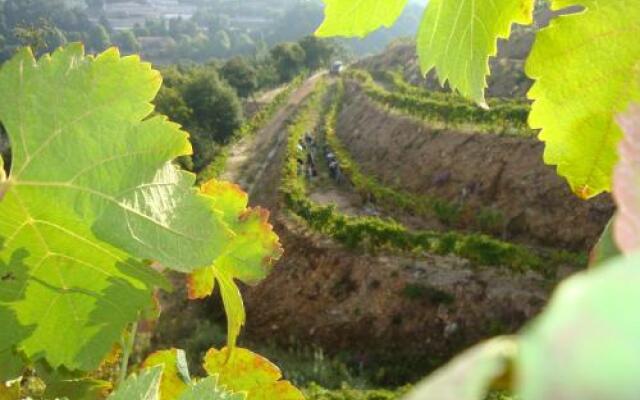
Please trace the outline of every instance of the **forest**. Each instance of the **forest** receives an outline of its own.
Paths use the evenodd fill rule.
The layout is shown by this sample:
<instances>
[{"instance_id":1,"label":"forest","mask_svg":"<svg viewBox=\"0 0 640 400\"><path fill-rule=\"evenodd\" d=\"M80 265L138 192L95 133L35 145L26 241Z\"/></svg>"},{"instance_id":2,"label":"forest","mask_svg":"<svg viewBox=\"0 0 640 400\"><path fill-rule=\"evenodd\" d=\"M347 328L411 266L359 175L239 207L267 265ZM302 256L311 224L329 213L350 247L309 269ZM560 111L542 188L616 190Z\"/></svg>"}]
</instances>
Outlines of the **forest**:
<instances>
[{"instance_id":1,"label":"forest","mask_svg":"<svg viewBox=\"0 0 640 400\"><path fill-rule=\"evenodd\" d=\"M634 400L640 398L636 369L640 368L640 321L636 321L640 259L640 162L640 47L634 37L640 9L634 0L478 0L474 1L344 0L0 0L0 165L0 400Z\"/></svg>"}]
</instances>

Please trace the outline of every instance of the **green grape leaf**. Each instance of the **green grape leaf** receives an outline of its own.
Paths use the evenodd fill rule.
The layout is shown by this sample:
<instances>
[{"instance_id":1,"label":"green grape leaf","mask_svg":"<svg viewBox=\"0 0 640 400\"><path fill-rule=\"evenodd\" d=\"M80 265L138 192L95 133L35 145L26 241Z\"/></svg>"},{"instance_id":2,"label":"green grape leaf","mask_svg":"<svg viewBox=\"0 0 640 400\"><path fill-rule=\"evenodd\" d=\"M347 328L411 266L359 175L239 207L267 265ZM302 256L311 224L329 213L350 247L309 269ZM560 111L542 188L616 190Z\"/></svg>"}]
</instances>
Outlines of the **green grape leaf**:
<instances>
[{"instance_id":1,"label":"green grape leaf","mask_svg":"<svg viewBox=\"0 0 640 400\"><path fill-rule=\"evenodd\" d=\"M190 271L212 262L233 236L212 206L212 200L192 187L195 177L172 166L171 159L191 152L187 135L163 117L148 117L153 108L150 103L160 86L161 76L136 56L122 57L113 48L96 57L85 57L82 45L70 45L36 61L28 50L22 50L0 69L0 90L12 97L12 102L0 102L0 118L11 140L13 161L11 174L0 186L0 278L0 354L20 352L33 361L45 359L54 369L62 365L71 370L90 370L96 368L129 323L137 319L141 311L151 306L151 294L155 286L169 288L167 280L139 259L153 259L172 269ZM15 365L0 365L0 376Z\"/></svg>"},{"instance_id":2,"label":"green grape leaf","mask_svg":"<svg viewBox=\"0 0 640 400\"><path fill-rule=\"evenodd\" d=\"M486 77L490 72L488 59L497 54L497 39L510 37L512 23L528 25L532 23L534 0L430 0L418 33L417 46L421 69L425 74L435 66L442 85L448 81L452 88L486 108L484 90L487 86Z\"/></svg>"},{"instance_id":3,"label":"green grape leaf","mask_svg":"<svg viewBox=\"0 0 640 400\"><path fill-rule=\"evenodd\" d=\"M204 357L204 367L209 375L217 375L219 379L219 384L223 385L233 391L240 392L247 392L247 400L304 400L302 393L289 382L281 379L282 375L279 369L267 359L244 348L235 348L232 353L227 347L221 350L210 349Z\"/></svg>"},{"instance_id":4,"label":"green grape leaf","mask_svg":"<svg viewBox=\"0 0 640 400\"><path fill-rule=\"evenodd\" d=\"M234 393L228 392L220 388L217 383L218 379L214 375L197 381L188 387L177 400L242 400L246 399L246 393Z\"/></svg>"},{"instance_id":5,"label":"green grape leaf","mask_svg":"<svg viewBox=\"0 0 640 400\"><path fill-rule=\"evenodd\" d=\"M13 335L3 335L3 332L9 329L0 329L0 382L10 381L11 380L16 379L22 375L24 368L24 362L15 352L12 346L4 344L7 343L12 343L6 341L5 337L13 338ZM0 308L0 320L4 320L3 312Z\"/></svg>"},{"instance_id":6,"label":"green grape leaf","mask_svg":"<svg viewBox=\"0 0 640 400\"><path fill-rule=\"evenodd\" d=\"M620 144L619 149L620 160L614 171L613 193L617 206L617 213L614 223L614 233L615 241L623 253L627 254L640 250L640 128L640 105L633 105L629 111L618 116L617 121L626 134Z\"/></svg>"},{"instance_id":7,"label":"green grape leaf","mask_svg":"<svg viewBox=\"0 0 640 400\"><path fill-rule=\"evenodd\" d=\"M406 400L436 399L441 400L481 400L485 399L490 389L508 389L511 385L511 372L513 361L517 353L517 343L514 337L498 337L475 346L457 357L448 364L434 373L407 395Z\"/></svg>"},{"instance_id":8,"label":"green grape leaf","mask_svg":"<svg viewBox=\"0 0 640 400\"><path fill-rule=\"evenodd\" d=\"M248 196L236 184L213 180L202 185L202 193L213 197L213 207L222 213L222 219L235 235L212 266L195 271L187 279L189 299L203 298L211 295L217 280L228 320L228 348L234 348L238 336L246 318L241 295L234 278L249 284L255 284L265 278L273 265L282 256L282 250L277 236L268 222L269 212L259 208L247 208Z\"/></svg>"},{"instance_id":9,"label":"green grape leaf","mask_svg":"<svg viewBox=\"0 0 640 400\"><path fill-rule=\"evenodd\" d=\"M323 0L325 4L325 15L324 20L316 32L316 36L325 37L334 36L359 37L363 37L369 33L374 31L381 27L391 27L401 14L407 3L407 0Z\"/></svg>"},{"instance_id":10,"label":"green grape leaf","mask_svg":"<svg viewBox=\"0 0 640 400\"><path fill-rule=\"evenodd\" d=\"M110 400L164 400L164 397L160 397L160 382L163 372L162 366L157 366L142 371L139 375L132 375L125 380L121 386L106 399Z\"/></svg>"},{"instance_id":11,"label":"green grape leaf","mask_svg":"<svg viewBox=\"0 0 640 400\"><path fill-rule=\"evenodd\" d=\"M519 340L520 350L515 369L518 373L519 392L525 400L568 399L594 400L599 399L634 400L640 398L640 389L637 378L637 372L640 368L640 347L637 342L640 335L640 315L637 311L640 306L640 253L626 258L619 257L598 268L577 274L560 284L545 312L524 331Z\"/></svg>"},{"instance_id":12,"label":"green grape leaf","mask_svg":"<svg viewBox=\"0 0 640 400\"><path fill-rule=\"evenodd\" d=\"M587 8L582 12L557 18L546 28L539 32L526 66L526 73L536 80L528 95L533 101L529 122L532 128L542 128L540 139L546 143L544 159L547 164L556 165L558 174L566 178L573 191L580 197L586 199L610 189L613 169L618 160L617 147L622 135L621 129L614 121L614 115L626 109L631 101L640 99L640 88L634 83L637 72L636 67L640 58L640 43L636 36L637 22L640 18L640 8L635 0L623 0L603 2L595 0L553 1L555 9L579 4Z\"/></svg>"},{"instance_id":13,"label":"green grape leaf","mask_svg":"<svg viewBox=\"0 0 640 400\"><path fill-rule=\"evenodd\" d=\"M161 399L177 399L186 389L191 381L186 360L186 356L183 350L175 349L157 351L151 355L142 363L142 368L149 368L157 366L162 366L164 371L161 379L160 388Z\"/></svg>"}]
</instances>

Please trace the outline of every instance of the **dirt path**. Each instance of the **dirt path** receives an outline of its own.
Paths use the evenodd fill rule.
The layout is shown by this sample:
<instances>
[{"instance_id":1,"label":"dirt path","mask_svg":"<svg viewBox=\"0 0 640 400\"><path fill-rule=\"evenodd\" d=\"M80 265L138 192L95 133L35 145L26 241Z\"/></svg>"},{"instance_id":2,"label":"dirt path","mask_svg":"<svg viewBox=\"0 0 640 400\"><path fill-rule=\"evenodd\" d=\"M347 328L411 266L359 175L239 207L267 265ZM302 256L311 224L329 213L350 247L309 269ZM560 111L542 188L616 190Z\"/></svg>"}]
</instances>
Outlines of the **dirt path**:
<instances>
[{"instance_id":1,"label":"dirt path","mask_svg":"<svg viewBox=\"0 0 640 400\"><path fill-rule=\"evenodd\" d=\"M254 136L246 138L235 145L226 164L225 171L222 175L223 179L238 183L241 187L251 195L255 190L255 185L263 180L263 176L270 166L275 165L279 167L280 163L273 161L283 149L286 137L285 122L290 118L300 105L313 90L317 81L325 73L321 72L310 77L297 91L293 93L288 102L272 119L269 124Z\"/></svg>"}]
</instances>

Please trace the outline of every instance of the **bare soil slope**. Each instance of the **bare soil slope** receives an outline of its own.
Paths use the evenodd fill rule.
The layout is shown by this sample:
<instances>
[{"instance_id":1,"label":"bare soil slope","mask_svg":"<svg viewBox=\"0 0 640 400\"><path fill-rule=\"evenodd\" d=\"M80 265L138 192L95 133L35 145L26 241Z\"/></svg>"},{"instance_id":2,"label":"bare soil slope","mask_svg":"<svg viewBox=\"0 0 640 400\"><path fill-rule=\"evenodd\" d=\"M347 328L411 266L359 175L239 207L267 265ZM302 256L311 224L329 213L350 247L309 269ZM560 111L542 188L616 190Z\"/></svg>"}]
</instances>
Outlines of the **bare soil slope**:
<instances>
[{"instance_id":1,"label":"bare soil slope","mask_svg":"<svg viewBox=\"0 0 640 400\"><path fill-rule=\"evenodd\" d=\"M535 138L516 136L504 136L487 133L460 133L453 130L435 130L418 120L387 113L361 92L357 84L348 84L346 100L339 119L337 133L365 172L378 178L389 186L402 188L418 194L431 195L469 205L471 209L492 208L501 212L505 220L507 239L529 243L575 250L588 250L596 241L613 212L613 203L607 194L587 202L581 200L571 193L565 181L557 175L553 167L544 165L542 158L544 144Z\"/></svg>"}]
</instances>

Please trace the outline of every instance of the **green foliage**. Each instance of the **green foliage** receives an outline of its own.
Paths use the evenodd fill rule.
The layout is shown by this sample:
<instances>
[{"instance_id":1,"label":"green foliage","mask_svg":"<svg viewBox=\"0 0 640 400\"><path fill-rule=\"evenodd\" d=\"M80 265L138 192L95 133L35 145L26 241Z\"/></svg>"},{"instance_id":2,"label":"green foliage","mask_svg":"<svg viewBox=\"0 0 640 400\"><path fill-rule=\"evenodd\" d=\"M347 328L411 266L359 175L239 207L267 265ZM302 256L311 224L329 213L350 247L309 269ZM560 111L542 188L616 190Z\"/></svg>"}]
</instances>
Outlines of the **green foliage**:
<instances>
[{"instance_id":1,"label":"green foliage","mask_svg":"<svg viewBox=\"0 0 640 400\"><path fill-rule=\"evenodd\" d=\"M639 101L640 89L637 84L637 64L640 59L640 44L632 32L640 15L640 7L632 0L624 0L602 4L593 0L551 2L556 9L578 3L587 8L585 12L555 19L548 28L540 31L526 66L527 75L537 80L528 95L533 101L530 123L533 128L542 128L540 139L545 142L545 163L557 165L558 174L566 178L574 192L582 198L589 198L610 189L613 168L617 161L617 145L622 136L619 126L613 122L614 114L625 110L631 100ZM603 40L604 37L615 37L615 40Z\"/></svg>"},{"instance_id":2,"label":"green foliage","mask_svg":"<svg viewBox=\"0 0 640 400\"><path fill-rule=\"evenodd\" d=\"M186 103L193 113L193 119L197 121L198 129L195 135L211 139L219 143L223 143L227 141L235 130L242 124L242 109L241 104L235 92L227 83L220 79L216 71L209 68L198 68L192 72L190 78L183 88L183 95Z\"/></svg>"},{"instance_id":3,"label":"green foliage","mask_svg":"<svg viewBox=\"0 0 640 400\"><path fill-rule=\"evenodd\" d=\"M107 31L104 26L100 25L96 25L89 31L87 41L87 45L92 49L97 52L103 51L109 47L111 43L109 35Z\"/></svg>"},{"instance_id":4,"label":"green foliage","mask_svg":"<svg viewBox=\"0 0 640 400\"><path fill-rule=\"evenodd\" d=\"M509 38L512 24L516 23L529 25L533 20L533 0L461 0L457 2L442 0L430 0L418 34L417 45L421 68L425 74L435 66L442 85L447 81L452 87L486 108L484 90L486 86L486 77L489 73L488 58L497 54L497 38Z\"/></svg>"},{"instance_id":5,"label":"green foliage","mask_svg":"<svg viewBox=\"0 0 640 400\"><path fill-rule=\"evenodd\" d=\"M124 31L116 33L113 37L113 41L115 45L119 47L121 51L128 53L136 53L140 51L141 47L140 43L132 31Z\"/></svg>"},{"instance_id":6,"label":"green foliage","mask_svg":"<svg viewBox=\"0 0 640 400\"><path fill-rule=\"evenodd\" d=\"M446 227L455 227L459 222L463 210L462 206L442 199L417 195L403 190L382 185L374 178L363 174L337 136L335 128L344 90L342 82L338 82L336 92L324 120L324 132L326 141L336 155L341 170L364 198L372 198L377 205L388 210L402 210L406 212L427 217L435 214ZM440 243L431 243L437 251L443 253L452 252L484 265L512 265L541 267L541 260L523 247L517 246L505 246L495 245L501 241L481 235L469 235L463 240L457 239L455 233L442 236ZM501 236L504 224L504 217L501 212L491 209L483 209L472 215L471 226L475 223L481 232ZM565 264L584 265L583 257L562 252L552 252L543 257L555 266ZM329 221L332 210L326 209L317 214L318 221ZM413 243L413 240L406 240L406 244ZM356 239L350 237L349 242Z\"/></svg>"},{"instance_id":7,"label":"green foliage","mask_svg":"<svg viewBox=\"0 0 640 400\"><path fill-rule=\"evenodd\" d=\"M193 170L199 171L212 162L223 150L224 146L232 140L234 133L242 124L242 107L235 90L219 77L214 66L191 66L193 67L168 68L163 71L165 78L165 85L161 90L155 102L158 112L167 115L173 120L181 124L193 132L191 140L194 150L194 154L191 165Z\"/></svg>"},{"instance_id":8,"label":"green foliage","mask_svg":"<svg viewBox=\"0 0 640 400\"><path fill-rule=\"evenodd\" d=\"M322 24L315 33L320 36L358 36L362 37L375 30L381 27L389 27L398 19L408 0L363 0L356 2L345 0L323 0L325 4L325 18Z\"/></svg>"},{"instance_id":9,"label":"green foliage","mask_svg":"<svg viewBox=\"0 0 640 400\"><path fill-rule=\"evenodd\" d=\"M134 58L122 58L113 50L94 58L85 58L81 47L74 44L36 62L29 51L23 50L0 71L0 89L14 96L15 102L0 104L0 117L13 143L13 170L0 191L4 193L0 207L2 247L0 254L0 274L13 278L2 281L3 293L0 302L2 352L13 349L34 360L45 358L54 368L63 365L70 369L94 369L109 351L126 325L137 318L140 311L151 305L151 292L156 285L167 287L163 279L139 260L154 259L175 270L189 271L213 259L221 250L228 230L211 209L210 200L191 189L195 178L172 167L170 160L189 151L186 134L162 117L143 119L153 110L149 103L159 88L160 75Z\"/></svg>"},{"instance_id":10,"label":"green foliage","mask_svg":"<svg viewBox=\"0 0 640 400\"><path fill-rule=\"evenodd\" d=\"M378 390L368 390L356 389L345 387L335 390L326 389L318 385L314 384L304 390L307 400L397 400L409 390L407 388L403 388L396 390L386 390L382 389Z\"/></svg>"},{"instance_id":11,"label":"green foliage","mask_svg":"<svg viewBox=\"0 0 640 400\"><path fill-rule=\"evenodd\" d=\"M402 73L398 71L383 71L379 73L375 73L375 78L383 81L393 86L393 90L411 96L447 102L454 104L473 105L475 104L463 96L450 92L438 92L408 83ZM526 121L530 108L529 104L517 99L495 98L490 98L486 100L491 110L483 110L486 112L495 112L504 108L503 114L513 117L517 116L523 126L526 126Z\"/></svg>"},{"instance_id":12,"label":"green foliage","mask_svg":"<svg viewBox=\"0 0 640 400\"><path fill-rule=\"evenodd\" d=\"M391 92L376 84L368 73L364 71L355 70L350 72L346 75L357 80L367 95L377 102L392 108L427 121L444 123L448 126L470 126L474 131L483 130L504 133L531 136L536 132L527 129L528 106L506 102L494 102L499 105L487 111L475 105L462 101L454 94L438 94L426 91L406 90Z\"/></svg>"},{"instance_id":13,"label":"green foliage","mask_svg":"<svg viewBox=\"0 0 640 400\"><path fill-rule=\"evenodd\" d=\"M301 73L305 65L305 50L297 43L282 43L270 49L270 54L280 77L280 82L289 82Z\"/></svg>"},{"instance_id":14,"label":"green foliage","mask_svg":"<svg viewBox=\"0 0 640 400\"><path fill-rule=\"evenodd\" d=\"M283 173L282 191L287 207L308 223L311 228L329 236L351 248L361 247L374 251L385 249L404 252L448 254L453 254L469 259L480 265L492 265L505 267L520 271L532 269L550 272L567 260L563 257L556 256L554 252L550 254L535 254L523 246L508 243L483 235L458 233L454 232L442 233L430 231L412 231L392 220L387 220L375 217L359 217L346 215L339 212L332 206L321 206L314 203L307 197L304 183L298 175L297 156L297 146L304 133L314 129L319 117L314 110L319 110L326 90L326 84L321 84L290 125L287 152ZM573 264L578 265L582 262L579 256L574 256Z\"/></svg>"},{"instance_id":15,"label":"green foliage","mask_svg":"<svg viewBox=\"0 0 640 400\"><path fill-rule=\"evenodd\" d=\"M330 61L336 50L335 46L330 40L318 38L314 36L307 36L299 41L299 43L305 53L305 64L308 69L312 71L328 66Z\"/></svg>"},{"instance_id":16,"label":"green foliage","mask_svg":"<svg viewBox=\"0 0 640 400\"><path fill-rule=\"evenodd\" d=\"M235 57L226 62L220 71L223 78L234 88L235 88L239 96L245 98L251 95L256 90L258 85L257 78L257 74L254 68L243 58Z\"/></svg>"},{"instance_id":17,"label":"green foliage","mask_svg":"<svg viewBox=\"0 0 640 400\"><path fill-rule=\"evenodd\" d=\"M290 96L305 81L302 75L297 77L283 90L268 104L255 114L238 129L234 133L226 146L220 150L210 163L199 172L198 177L198 182L205 182L211 179L219 177L224 170L229 156L229 148L243 138L251 137L264 127L273 117L288 101Z\"/></svg>"},{"instance_id":18,"label":"green foliage","mask_svg":"<svg viewBox=\"0 0 640 400\"><path fill-rule=\"evenodd\" d=\"M156 315L152 297L156 288L170 288L166 279L144 259L155 259L165 267L186 273L216 262L216 275L253 282L264 277L280 251L264 210L246 210L246 194L232 195L217 182L198 190L193 188L194 176L177 169L170 160L191 151L185 133L161 116L149 116L153 109L150 103L160 86L160 75L137 57L121 57L115 49L94 57L85 57L81 45L71 45L37 61L28 50L23 50L0 70L0 88L14 97L16 102L0 105L0 118L13 143L14 168L10 176L0 183L0 290L0 381L20 377L26 364L35 365L43 381L45 396L71 396L75 399L101 399L110 388L110 383L87 378L83 372L96 369L119 341L123 351L120 374L124 377L135 331L122 333L144 315ZM122 383L111 398L157 399L157 372L145 372ZM174 370L164 368L163 381L169 372L186 374L177 352L156 357L175 360ZM196 381L188 384L190 398L212 385ZM239 399L245 396L222 396L211 399ZM178 399L177 395L161 397L168 400ZM231 319L236 310L229 308Z\"/></svg>"},{"instance_id":19,"label":"green foliage","mask_svg":"<svg viewBox=\"0 0 640 400\"><path fill-rule=\"evenodd\" d=\"M143 371L138 375L133 375L128 378L121 387L109 396L107 400L160 400L159 390L160 380L164 369L160 366L157 366Z\"/></svg>"},{"instance_id":20,"label":"green foliage","mask_svg":"<svg viewBox=\"0 0 640 400\"><path fill-rule=\"evenodd\" d=\"M213 262L211 266L199 269L189 276L188 285L190 299L200 299L211 295L216 281L219 286L228 321L228 348L233 349L246 317L240 291L233 280L237 279L249 284L256 284L265 278L274 264L281 256L283 252L277 237L268 222L269 212L260 208L248 208L248 195L234 184L212 180L202 185L202 191L215 199L214 207L223 212L225 223L233 233L233 237L224 250Z\"/></svg>"}]
</instances>

